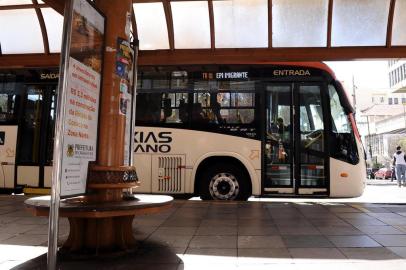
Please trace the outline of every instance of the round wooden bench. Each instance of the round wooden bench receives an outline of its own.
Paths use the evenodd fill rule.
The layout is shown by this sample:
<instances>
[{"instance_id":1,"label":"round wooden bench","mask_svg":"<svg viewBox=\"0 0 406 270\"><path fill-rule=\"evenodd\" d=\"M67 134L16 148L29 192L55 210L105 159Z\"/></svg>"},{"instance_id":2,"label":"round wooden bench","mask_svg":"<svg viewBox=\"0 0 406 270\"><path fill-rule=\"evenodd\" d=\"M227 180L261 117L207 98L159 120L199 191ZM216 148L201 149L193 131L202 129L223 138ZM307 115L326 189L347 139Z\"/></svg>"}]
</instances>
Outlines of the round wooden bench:
<instances>
[{"instance_id":1,"label":"round wooden bench","mask_svg":"<svg viewBox=\"0 0 406 270\"><path fill-rule=\"evenodd\" d=\"M60 217L67 217L70 225L70 232L67 240L63 245L60 250L62 254L86 256L97 256L103 254L119 253L133 251L136 247L136 241L133 235L132 226L132 221L136 215L155 213L171 206L173 198L169 196L157 195L136 195L136 200L125 200L114 202L91 202L86 200L86 197L79 197L61 200L59 213ZM36 216L49 216L50 196L42 196L25 200L25 207Z\"/></svg>"}]
</instances>

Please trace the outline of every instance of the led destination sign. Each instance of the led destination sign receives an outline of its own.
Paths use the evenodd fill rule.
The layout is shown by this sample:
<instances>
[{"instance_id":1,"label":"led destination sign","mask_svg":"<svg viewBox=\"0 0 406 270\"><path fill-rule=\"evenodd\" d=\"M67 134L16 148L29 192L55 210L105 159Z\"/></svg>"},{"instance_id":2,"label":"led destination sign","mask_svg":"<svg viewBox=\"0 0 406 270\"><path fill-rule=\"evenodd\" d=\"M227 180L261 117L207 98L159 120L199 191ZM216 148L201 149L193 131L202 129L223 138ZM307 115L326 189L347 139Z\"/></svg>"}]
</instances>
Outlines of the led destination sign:
<instances>
[{"instance_id":1,"label":"led destination sign","mask_svg":"<svg viewBox=\"0 0 406 270\"><path fill-rule=\"evenodd\" d=\"M205 72L201 73L202 75L202 79L207 80L234 80L232 79L246 80L250 79L249 72L245 71L241 71L237 72ZM307 69L275 69L267 71L263 73L254 74L254 77L277 77L300 76L312 76L311 70Z\"/></svg>"},{"instance_id":2,"label":"led destination sign","mask_svg":"<svg viewBox=\"0 0 406 270\"><path fill-rule=\"evenodd\" d=\"M248 72L222 72L218 73L214 73L216 74L216 79L248 79Z\"/></svg>"},{"instance_id":3,"label":"led destination sign","mask_svg":"<svg viewBox=\"0 0 406 270\"><path fill-rule=\"evenodd\" d=\"M244 71L240 72L218 72L214 73L206 72L202 73L202 78L206 80L217 79L217 80L226 79L249 79L248 72Z\"/></svg>"}]
</instances>

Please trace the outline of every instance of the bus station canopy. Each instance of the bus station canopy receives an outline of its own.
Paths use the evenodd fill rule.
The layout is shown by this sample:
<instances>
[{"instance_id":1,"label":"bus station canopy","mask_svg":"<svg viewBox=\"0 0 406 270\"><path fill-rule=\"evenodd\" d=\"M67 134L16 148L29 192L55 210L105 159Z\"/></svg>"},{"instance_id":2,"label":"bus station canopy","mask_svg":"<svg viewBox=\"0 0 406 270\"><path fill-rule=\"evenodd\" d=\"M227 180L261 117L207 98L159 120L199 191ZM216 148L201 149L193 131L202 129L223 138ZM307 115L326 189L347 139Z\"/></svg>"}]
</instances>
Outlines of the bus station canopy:
<instances>
[{"instance_id":1,"label":"bus station canopy","mask_svg":"<svg viewBox=\"0 0 406 270\"><path fill-rule=\"evenodd\" d=\"M406 24L406 0L211 0L207 1L195 0L134 0L131 17L133 33L140 45L139 64L144 65L189 64L210 64L255 62L264 63L272 61L345 60L368 58L399 58L406 57L406 32L403 28ZM64 0L0 0L0 66L42 64L58 64L61 45Z\"/></svg>"}]
</instances>

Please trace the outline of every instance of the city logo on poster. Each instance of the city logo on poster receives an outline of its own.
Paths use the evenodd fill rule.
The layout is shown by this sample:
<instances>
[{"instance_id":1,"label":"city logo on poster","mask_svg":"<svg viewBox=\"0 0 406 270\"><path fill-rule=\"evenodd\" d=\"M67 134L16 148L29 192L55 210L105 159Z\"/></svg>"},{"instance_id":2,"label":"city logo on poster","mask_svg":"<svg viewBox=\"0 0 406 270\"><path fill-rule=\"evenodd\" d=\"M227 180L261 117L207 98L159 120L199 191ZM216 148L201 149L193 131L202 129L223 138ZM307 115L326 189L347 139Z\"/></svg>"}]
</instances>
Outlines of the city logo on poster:
<instances>
[{"instance_id":1,"label":"city logo on poster","mask_svg":"<svg viewBox=\"0 0 406 270\"><path fill-rule=\"evenodd\" d=\"M74 155L74 146L72 144L68 144L67 149L67 154L66 152L67 157L73 157Z\"/></svg>"}]
</instances>

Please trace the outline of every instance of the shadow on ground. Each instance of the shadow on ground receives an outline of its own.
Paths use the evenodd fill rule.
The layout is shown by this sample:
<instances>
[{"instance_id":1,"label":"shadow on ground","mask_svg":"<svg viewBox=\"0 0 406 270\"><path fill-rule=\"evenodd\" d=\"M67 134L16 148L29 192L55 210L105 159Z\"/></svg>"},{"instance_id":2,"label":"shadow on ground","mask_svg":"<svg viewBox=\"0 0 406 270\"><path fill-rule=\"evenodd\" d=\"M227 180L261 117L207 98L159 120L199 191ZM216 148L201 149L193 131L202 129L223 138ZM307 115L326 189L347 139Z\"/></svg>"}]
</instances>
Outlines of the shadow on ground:
<instances>
[{"instance_id":1,"label":"shadow on ground","mask_svg":"<svg viewBox=\"0 0 406 270\"><path fill-rule=\"evenodd\" d=\"M102 270L139 269L145 270L154 269L164 269L166 270L177 269L182 262L180 258L177 254L178 250L177 249L161 245L161 243L145 241L142 246L135 251L122 256L99 256L95 258L85 259L69 259L63 258L59 259L57 269L64 270L85 270L93 269ZM17 266L11 269L14 270L47 270L47 258L46 253L42 255Z\"/></svg>"}]
</instances>

